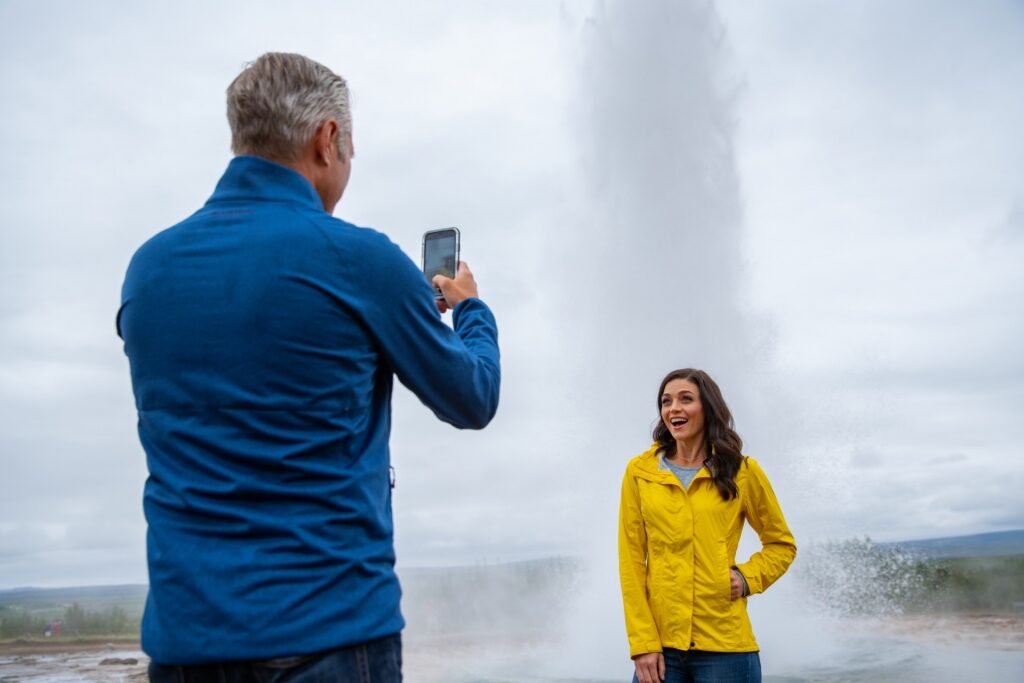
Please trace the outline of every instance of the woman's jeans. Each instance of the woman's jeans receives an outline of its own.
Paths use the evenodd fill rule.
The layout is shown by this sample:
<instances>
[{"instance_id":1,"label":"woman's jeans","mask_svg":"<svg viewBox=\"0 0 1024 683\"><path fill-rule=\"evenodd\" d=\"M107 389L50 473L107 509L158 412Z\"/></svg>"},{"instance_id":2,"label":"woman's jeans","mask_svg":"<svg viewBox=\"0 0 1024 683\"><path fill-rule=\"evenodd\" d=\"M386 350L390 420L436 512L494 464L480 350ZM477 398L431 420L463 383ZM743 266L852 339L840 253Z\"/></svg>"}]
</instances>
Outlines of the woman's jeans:
<instances>
[{"instance_id":1,"label":"woman's jeans","mask_svg":"<svg viewBox=\"0 0 1024 683\"><path fill-rule=\"evenodd\" d=\"M152 662L149 667L149 676L152 683L293 683L400 683L402 679L401 668L401 637L397 634L382 639L308 656L289 657L265 661L253 661L203 665L163 665Z\"/></svg>"},{"instance_id":2,"label":"woman's jeans","mask_svg":"<svg viewBox=\"0 0 1024 683\"><path fill-rule=\"evenodd\" d=\"M761 670L758 652L740 653L722 653L693 650L687 651L665 648L664 653L666 673L664 683L761 683ZM637 678L634 672L633 683L637 683Z\"/></svg>"}]
</instances>

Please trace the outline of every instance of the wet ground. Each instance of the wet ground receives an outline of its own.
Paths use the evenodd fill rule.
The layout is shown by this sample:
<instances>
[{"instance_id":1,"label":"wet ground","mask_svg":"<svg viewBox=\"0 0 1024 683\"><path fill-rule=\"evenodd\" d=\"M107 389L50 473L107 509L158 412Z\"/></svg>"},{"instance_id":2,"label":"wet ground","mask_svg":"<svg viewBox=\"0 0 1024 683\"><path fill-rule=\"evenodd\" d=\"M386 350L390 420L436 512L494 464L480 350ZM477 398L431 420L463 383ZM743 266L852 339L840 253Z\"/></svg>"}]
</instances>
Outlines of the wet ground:
<instances>
[{"instance_id":1,"label":"wet ground","mask_svg":"<svg viewBox=\"0 0 1024 683\"><path fill-rule=\"evenodd\" d=\"M766 672L765 683L824 683L828 682L899 683L937 683L970 680L991 683L1016 683L1024 680L1024 616L978 614L946 616L914 616L849 622L848 639L824 660L785 667L786 671ZM39 641L0 643L0 683L27 681L38 683L98 682L102 683L146 681L148 660L135 641ZM518 649L506 640L502 657L495 656L499 643L420 641L410 637L404 648L404 676L407 683L420 683L501 681L505 683L558 683L559 679L524 672L537 669L529 663L538 655L533 643L520 642Z\"/></svg>"},{"instance_id":2,"label":"wet ground","mask_svg":"<svg viewBox=\"0 0 1024 683\"><path fill-rule=\"evenodd\" d=\"M6 643L0 646L0 683L19 681L31 681L35 683L101 682L106 683L117 683L135 681L148 681L147 669L148 660L135 643L133 648L125 648L122 643L83 643L69 642L65 643Z\"/></svg>"}]
</instances>

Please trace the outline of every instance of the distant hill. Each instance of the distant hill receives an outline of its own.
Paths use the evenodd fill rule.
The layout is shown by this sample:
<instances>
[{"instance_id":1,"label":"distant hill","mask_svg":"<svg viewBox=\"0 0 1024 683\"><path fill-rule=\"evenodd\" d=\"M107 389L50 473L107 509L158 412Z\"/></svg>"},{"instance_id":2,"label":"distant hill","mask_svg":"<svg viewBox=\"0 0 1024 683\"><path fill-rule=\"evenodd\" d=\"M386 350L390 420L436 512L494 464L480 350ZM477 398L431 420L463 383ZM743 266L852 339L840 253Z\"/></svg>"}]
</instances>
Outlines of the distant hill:
<instances>
[{"instance_id":1,"label":"distant hill","mask_svg":"<svg viewBox=\"0 0 1024 683\"><path fill-rule=\"evenodd\" d=\"M457 577L460 582L480 583L480 589L492 583L515 585L521 588L527 584L571 584L582 568L578 559L554 557L545 559L486 566L427 568L403 567L400 572L404 587L416 596L413 601L423 599L439 590L440 585ZM16 606L29 609L64 606L76 601L88 610L119 604L130 614L141 613L148 589L146 584L125 584L121 585L54 588L26 587L0 590L0 608ZM928 559L942 559L1009 556L1024 556L1024 529L1009 531L950 537L878 543L879 547L897 548Z\"/></svg>"},{"instance_id":2,"label":"distant hill","mask_svg":"<svg viewBox=\"0 0 1024 683\"><path fill-rule=\"evenodd\" d=\"M1014 531L999 532L962 536L883 543L877 545L897 548L930 559L1012 556L1024 555L1024 530L1012 530Z\"/></svg>"},{"instance_id":3,"label":"distant hill","mask_svg":"<svg viewBox=\"0 0 1024 683\"><path fill-rule=\"evenodd\" d=\"M85 609L94 610L106 609L112 606L119 606L130 614L140 613L146 598L148 586L144 584L125 584L121 585L48 588L25 587L10 589L0 589L0 607L15 607L32 611L63 608L77 602Z\"/></svg>"}]
</instances>

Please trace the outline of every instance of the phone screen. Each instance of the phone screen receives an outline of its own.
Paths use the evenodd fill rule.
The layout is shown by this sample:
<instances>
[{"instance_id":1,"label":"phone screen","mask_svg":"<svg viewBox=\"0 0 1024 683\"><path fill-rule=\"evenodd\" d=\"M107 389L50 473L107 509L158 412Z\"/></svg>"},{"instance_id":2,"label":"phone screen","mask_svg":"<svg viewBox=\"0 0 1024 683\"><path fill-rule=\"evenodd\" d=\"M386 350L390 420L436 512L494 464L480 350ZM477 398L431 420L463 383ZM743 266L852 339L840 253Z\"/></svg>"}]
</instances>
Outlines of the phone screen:
<instances>
[{"instance_id":1,"label":"phone screen","mask_svg":"<svg viewBox=\"0 0 1024 683\"><path fill-rule=\"evenodd\" d=\"M423 239L423 271L428 281L432 281L433 277L438 274L451 278L455 277L459 253L459 232L455 227L426 232ZM439 295L440 291L434 290Z\"/></svg>"}]
</instances>

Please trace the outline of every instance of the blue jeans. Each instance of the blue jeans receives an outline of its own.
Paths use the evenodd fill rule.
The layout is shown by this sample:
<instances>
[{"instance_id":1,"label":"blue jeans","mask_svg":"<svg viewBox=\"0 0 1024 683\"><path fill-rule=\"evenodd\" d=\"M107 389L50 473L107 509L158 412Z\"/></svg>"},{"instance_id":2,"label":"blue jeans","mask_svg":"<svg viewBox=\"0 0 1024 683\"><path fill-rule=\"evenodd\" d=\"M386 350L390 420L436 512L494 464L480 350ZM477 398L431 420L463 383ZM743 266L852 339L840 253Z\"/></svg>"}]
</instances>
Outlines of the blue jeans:
<instances>
[{"instance_id":1,"label":"blue jeans","mask_svg":"<svg viewBox=\"0 0 1024 683\"><path fill-rule=\"evenodd\" d=\"M740 653L723 653L694 650L687 651L665 648L664 653L666 674L664 683L761 683L761 670L758 652ZM634 672L633 683L638 681Z\"/></svg>"},{"instance_id":2,"label":"blue jeans","mask_svg":"<svg viewBox=\"0 0 1024 683\"><path fill-rule=\"evenodd\" d=\"M202 665L164 665L150 662L149 675L151 683L305 683L401 683L401 637L397 635L313 655L290 657L264 661L252 661Z\"/></svg>"}]
</instances>

